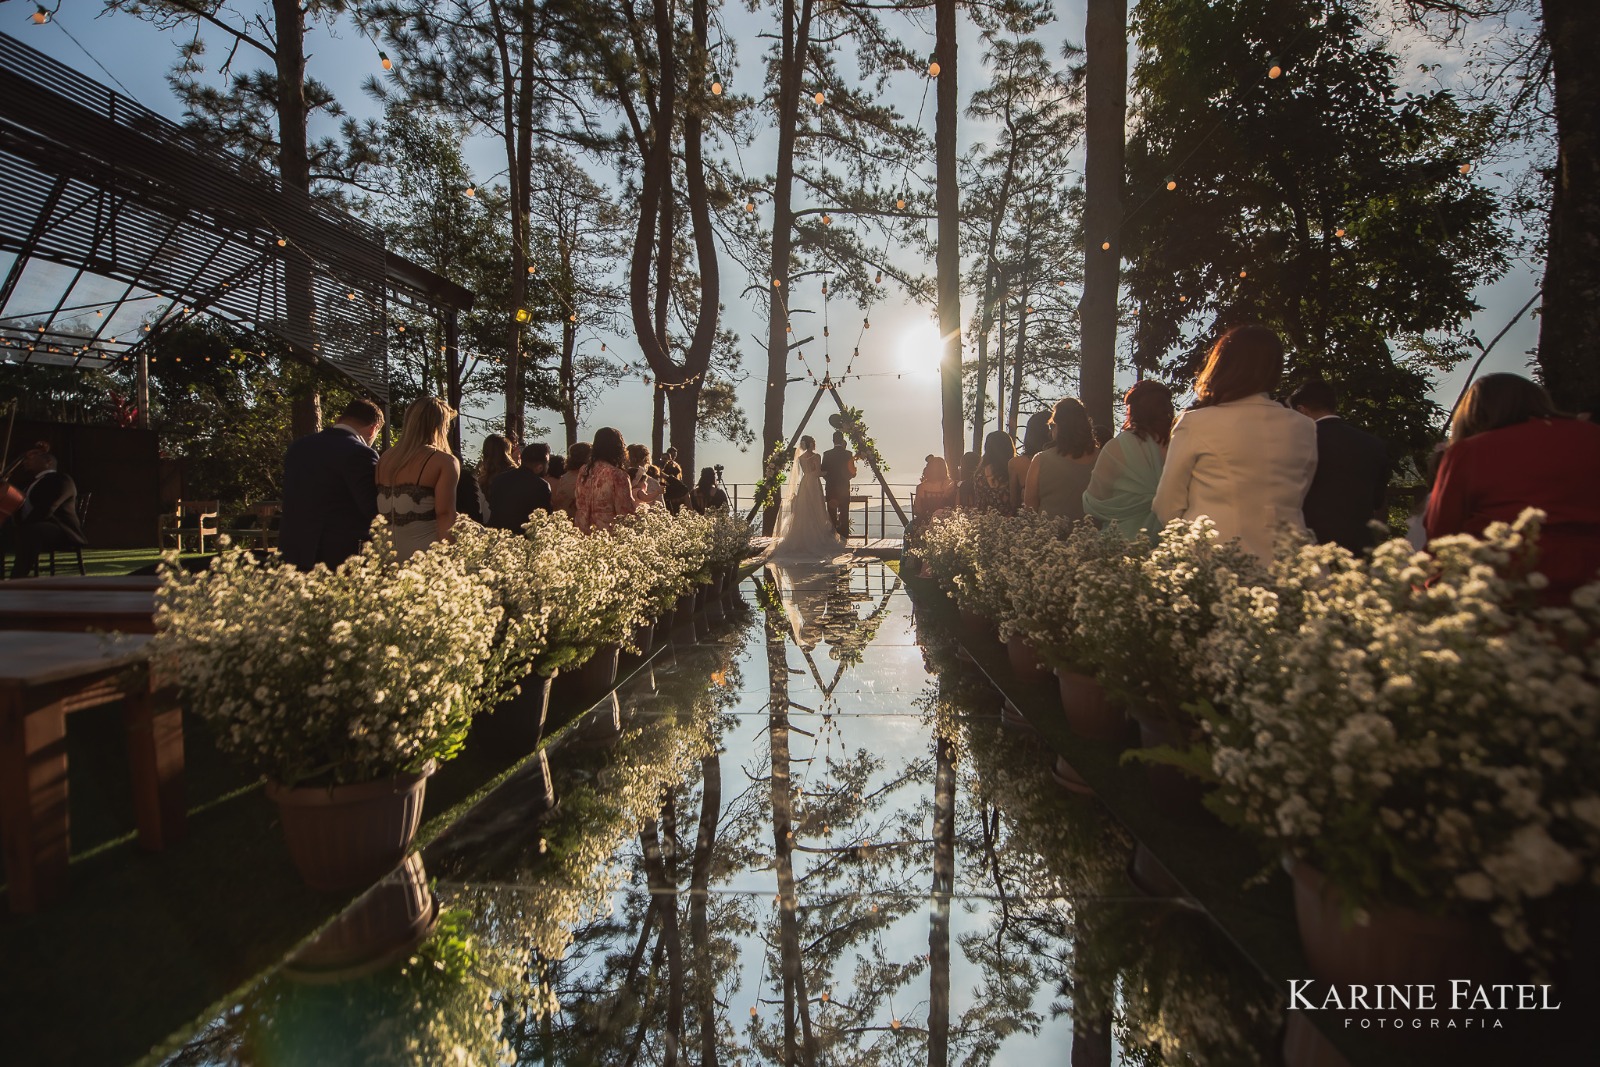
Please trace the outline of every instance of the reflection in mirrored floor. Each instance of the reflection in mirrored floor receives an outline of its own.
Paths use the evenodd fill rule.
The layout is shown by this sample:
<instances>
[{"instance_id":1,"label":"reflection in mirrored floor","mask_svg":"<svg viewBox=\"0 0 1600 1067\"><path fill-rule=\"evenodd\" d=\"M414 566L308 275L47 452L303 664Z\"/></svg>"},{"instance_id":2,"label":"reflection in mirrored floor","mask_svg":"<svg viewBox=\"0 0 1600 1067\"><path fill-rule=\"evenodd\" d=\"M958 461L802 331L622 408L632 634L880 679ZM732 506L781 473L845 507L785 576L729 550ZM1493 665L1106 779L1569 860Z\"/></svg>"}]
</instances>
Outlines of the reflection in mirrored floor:
<instances>
[{"instance_id":1,"label":"reflection in mirrored floor","mask_svg":"<svg viewBox=\"0 0 1600 1067\"><path fill-rule=\"evenodd\" d=\"M1141 893L1127 875L1135 842L1092 801L1064 793L1050 778L1051 758L1035 738L1001 727L998 696L934 634L921 633L901 580L884 563L862 561L846 568L768 568L744 584L753 609L697 645L676 645L522 768L309 946L201 1030L172 1063L947 1064L1244 1064L1277 1062L1283 1026L1272 990L1206 917L1178 898Z\"/></svg>"}]
</instances>

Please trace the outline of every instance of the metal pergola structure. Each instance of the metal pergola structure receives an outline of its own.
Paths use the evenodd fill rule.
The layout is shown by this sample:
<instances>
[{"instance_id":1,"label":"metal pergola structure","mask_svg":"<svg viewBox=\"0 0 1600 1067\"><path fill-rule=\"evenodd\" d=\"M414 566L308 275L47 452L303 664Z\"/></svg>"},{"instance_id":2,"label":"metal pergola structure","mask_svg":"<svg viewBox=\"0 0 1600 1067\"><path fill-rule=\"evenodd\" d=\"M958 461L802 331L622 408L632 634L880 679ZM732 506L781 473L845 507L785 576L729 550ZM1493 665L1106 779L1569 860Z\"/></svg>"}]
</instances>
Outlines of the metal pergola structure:
<instances>
[{"instance_id":1,"label":"metal pergola structure","mask_svg":"<svg viewBox=\"0 0 1600 1067\"><path fill-rule=\"evenodd\" d=\"M194 133L4 34L0 38L0 362L96 367L132 359L142 368L149 341L185 315L202 312L277 339L302 361L326 363L379 400L388 400L388 335L411 317L427 314L443 318L447 342L454 346L458 313L472 307L474 293L386 249L380 230L287 188L260 168L203 142Z\"/></svg>"}]
</instances>

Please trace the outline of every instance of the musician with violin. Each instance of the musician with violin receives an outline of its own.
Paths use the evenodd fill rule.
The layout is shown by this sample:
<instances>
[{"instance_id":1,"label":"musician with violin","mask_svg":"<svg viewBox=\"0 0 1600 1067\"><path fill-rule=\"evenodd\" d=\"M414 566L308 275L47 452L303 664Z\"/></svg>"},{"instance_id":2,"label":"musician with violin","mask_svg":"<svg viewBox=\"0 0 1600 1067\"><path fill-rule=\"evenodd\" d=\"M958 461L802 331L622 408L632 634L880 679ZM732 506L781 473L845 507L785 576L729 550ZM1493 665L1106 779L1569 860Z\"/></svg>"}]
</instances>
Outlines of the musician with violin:
<instances>
[{"instance_id":1,"label":"musician with violin","mask_svg":"<svg viewBox=\"0 0 1600 1067\"><path fill-rule=\"evenodd\" d=\"M0 513L6 513L0 529L0 541L7 554L15 555L11 578L28 577L35 571L41 552L81 546L87 543L76 510L77 490L72 478L57 469L57 460L47 442L39 442L25 452L9 476L18 476L15 484L7 480L0 495Z\"/></svg>"}]
</instances>

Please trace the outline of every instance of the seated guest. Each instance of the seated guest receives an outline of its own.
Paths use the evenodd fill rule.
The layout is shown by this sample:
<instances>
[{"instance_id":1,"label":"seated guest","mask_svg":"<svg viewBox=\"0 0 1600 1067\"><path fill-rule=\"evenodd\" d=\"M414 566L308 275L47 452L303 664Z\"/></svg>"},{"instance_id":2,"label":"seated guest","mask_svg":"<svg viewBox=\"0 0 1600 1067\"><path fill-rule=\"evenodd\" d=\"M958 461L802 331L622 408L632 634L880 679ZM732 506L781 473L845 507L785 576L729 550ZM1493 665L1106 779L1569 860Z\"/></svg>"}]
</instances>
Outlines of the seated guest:
<instances>
[{"instance_id":1,"label":"seated guest","mask_svg":"<svg viewBox=\"0 0 1600 1067\"><path fill-rule=\"evenodd\" d=\"M670 478L682 481L684 472L678 461L678 450L674 447L668 447L660 465L661 474L663 480Z\"/></svg>"},{"instance_id":2,"label":"seated guest","mask_svg":"<svg viewBox=\"0 0 1600 1067\"><path fill-rule=\"evenodd\" d=\"M913 499L913 522L930 519L936 512L956 505L956 485L950 478L946 461L940 456L929 454L925 459L925 465L915 491Z\"/></svg>"},{"instance_id":3,"label":"seated guest","mask_svg":"<svg viewBox=\"0 0 1600 1067\"><path fill-rule=\"evenodd\" d=\"M1382 440L1347 423L1336 414L1336 395L1331 384L1317 379L1299 388L1290 399L1292 408L1315 421L1317 438L1317 467L1303 505L1304 519L1320 543L1336 542L1358 556L1377 542L1370 522L1387 520L1388 448Z\"/></svg>"},{"instance_id":4,"label":"seated guest","mask_svg":"<svg viewBox=\"0 0 1600 1067\"><path fill-rule=\"evenodd\" d=\"M597 431L591 447L588 461L579 473L576 497L576 521L579 529L586 533L599 530L608 530L619 516L636 513L639 503L633 493L631 482L624 467L628 456L627 447L619 430L603 426Z\"/></svg>"},{"instance_id":5,"label":"seated guest","mask_svg":"<svg viewBox=\"0 0 1600 1067\"><path fill-rule=\"evenodd\" d=\"M1274 330L1261 324L1231 327L1216 341L1195 384L1196 403L1176 420L1152 509L1163 524L1176 518L1210 517L1224 541L1238 537L1244 549L1267 561L1272 557L1278 533L1284 527L1304 529L1302 504L1316 468L1316 431L1312 421L1274 401L1270 394L1281 378L1284 356L1282 341Z\"/></svg>"},{"instance_id":6,"label":"seated guest","mask_svg":"<svg viewBox=\"0 0 1600 1067\"><path fill-rule=\"evenodd\" d=\"M15 553L11 574L12 578L28 577L36 571L40 553L82 546L87 543L77 515L77 490L73 479L58 469L58 461L47 442L39 442L24 454L18 468L25 481L21 508L0 530L8 551Z\"/></svg>"},{"instance_id":7,"label":"seated guest","mask_svg":"<svg viewBox=\"0 0 1600 1067\"><path fill-rule=\"evenodd\" d=\"M642 444L634 444L627 447L627 469L635 499L642 504L652 504L662 499L664 493L658 476L651 473L657 470L650 462L650 449Z\"/></svg>"},{"instance_id":8,"label":"seated guest","mask_svg":"<svg viewBox=\"0 0 1600 1067\"><path fill-rule=\"evenodd\" d=\"M1525 508L1535 507L1546 513L1537 548L1536 569L1549 580L1544 599L1550 604L1564 604L1575 589L1596 579L1600 561L1600 425L1558 413L1543 388L1518 374L1496 373L1479 378L1469 389L1451 420L1449 442L1442 456L1424 519L1429 539L1457 533L1480 534L1493 521L1513 521Z\"/></svg>"},{"instance_id":9,"label":"seated guest","mask_svg":"<svg viewBox=\"0 0 1600 1067\"><path fill-rule=\"evenodd\" d=\"M378 509L388 523L396 556L401 562L439 542L452 539L460 465L450 448L448 428L457 413L444 400L425 396L409 404L399 440L381 456L375 473Z\"/></svg>"},{"instance_id":10,"label":"seated guest","mask_svg":"<svg viewBox=\"0 0 1600 1067\"><path fill-rule=\"evenodd\" d=\"M1018 499L1014 496L1011 464L1015 456L1015 443L1003 429L990 432L985 440L984 451L973 479L972 507L979 512L996 512L1006 515L1015 515Z\"/></svg>"},{"instance_id":11,"label":"seated guest","mask_svg":"<svg viewBox=\"0 0 1600 1067\"><path fill-rule=\"evenodd\" d=\"M474 477L472 497L476 502L481 517L475 520L488 527L493 524L493 508L489 498L489 487L499 475L517 467L514 447L506 435L490 434L484 441L481 458Z\"/></svg>"},{"instance_id":12,"label":"seated guest","mask_svg":"<svg viewBox=\"0 0 1600 1067\"><path fill-rule=\"evenodd\" d=\"M545 477L554 492L556 485L564 475L566 470L566 458L562 455L551 455L545 475Z\"/></svg>"},{"instance_id":13,"label":"seated guest","mask_svg":"<svg viewBox=\"0 0 1600 1067\"><path fill-rule=\"evenodd\" d=\"M961 463L960 478L958 482L958 500L959 506L970 509L975 506L974 493L975 486L974 482L977 472L980 459L979 453L972 451L964 453Z\"/></svg>"},{"instance_id":14,"label":"seated guest","mask_svg":"<svg viewBox=\"0 0 1600 1067\"><path fill-rule=\"evenodd\" d=\"M384 421L382 409L367 399L351 400L332 427L294 441L285 455L279 546L284 561L306 571L321 563L333 568L360 551L378 511L374 473L379 460L371 445Z\"/></svg>"},{"instance_id":15,"label":"seated guest","mask_svg":"<svg viewBox=\"0 0 1600 1067\"><path fill-rule=\"evenodd\" d=\"M1025 426L1020 450L1010 465L1013 484L1013 499L1022 503L1028 476L1035 458L1052 447L1051 411L1040 411L1030 416Z\"/></svg>"},{"instance_id":16,"label":"seated guest","mask_svg":"<svg viewBox=\"0 0 1600 1067\"><path fill-rule=\"evenodd\" d=\"M586 442L578 442L569 449L565 469L557 483L552 486L552 511L566 511L570 518L576 519L576 492L581 471L591 458L591 445Z\"/></svg>"},{"instance_id":17,"label":"seated guest","mask_svg":"<svg viewBox=\"0 0 1600 1067\"><path fill-rule=\"evenodd\" d=\"M729 505L727 494L717 484L716 469L712 467L702 468L699 480L692 494L691 503L693 510L702 514L727 510Z\"/></svg>"},{"instance_id":18,"label":"seated guest","mask_svg":"<svg viewBox=\"0 0 1600 1067\"><path fill-rule=\"evenodd\" d=\"M1081 402L1069 396L1057 402L1050 419L1053 446L1034 457L1030 467L1023 497L1023 504L1053 517L1074 521L1084 516L1083 495L1089 484L1098 455L1089 418Z\"/></svg>"},{"instance_id":19,"label":"seated guest","mask_svg":"<svg viewBox=\"0 0 1600 1067\"><path fill-rule=\"evenodd\" d=\"M534 510L551 511L551 488L542 475L549 446L533 445L525 453L513 442L511 449L512 466L495 475L487 490L491 527L518 532L524 528Z\"/></svg>"},{"instance_id":20,"label":"seated guest","mask_svg":"<svg viewBox=\"0 0 1600 1067\"><path fill-rule=\"evenodd\" d=\"M1161 527L1151 508L1160 480L1174 417L1170 388L1147 378L1136 383L1126 392L1123 431L1101 449L1088 485L1082 496L1083 510L1103 527L1115 526L1126 540L1135 540L1143 529L1157 535Z\"/></svg>"},{"instance_id":21,"label":"seated guest","mask_svg":"<svg viewBox=\"0 0 1600 1067\"><path fill-rule=\"evenodd\" d=\"M680 478L664 476L662 482L663 494L663 502L670 513L676 515L687 505L692 506L692 490Z\"/></svg>"}]
</instances>

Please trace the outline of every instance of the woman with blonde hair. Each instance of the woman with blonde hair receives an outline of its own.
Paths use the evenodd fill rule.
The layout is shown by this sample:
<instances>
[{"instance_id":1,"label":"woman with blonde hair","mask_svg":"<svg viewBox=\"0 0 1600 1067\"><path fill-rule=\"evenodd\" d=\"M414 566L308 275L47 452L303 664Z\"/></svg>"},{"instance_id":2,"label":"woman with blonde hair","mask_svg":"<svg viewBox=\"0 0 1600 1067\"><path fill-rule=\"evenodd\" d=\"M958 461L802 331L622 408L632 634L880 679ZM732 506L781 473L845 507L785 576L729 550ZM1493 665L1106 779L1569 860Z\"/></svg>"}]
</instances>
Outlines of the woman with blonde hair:
<instances>
[{"instance_id":1,"label":"woman with blonde hair","mask_svg":"<svg viewBox=\"0 0 1600 1067\"><path fill-rule=\"evenodd\" d=\"M378 510L390 526L394 546L401 562L438 541L448 539L456 518L456 495L461 465L449 448L448 427L457 412L438 398L424 397L408 405L399 441L380 457L376 472Z\"/></svg>"}]
</instances>

